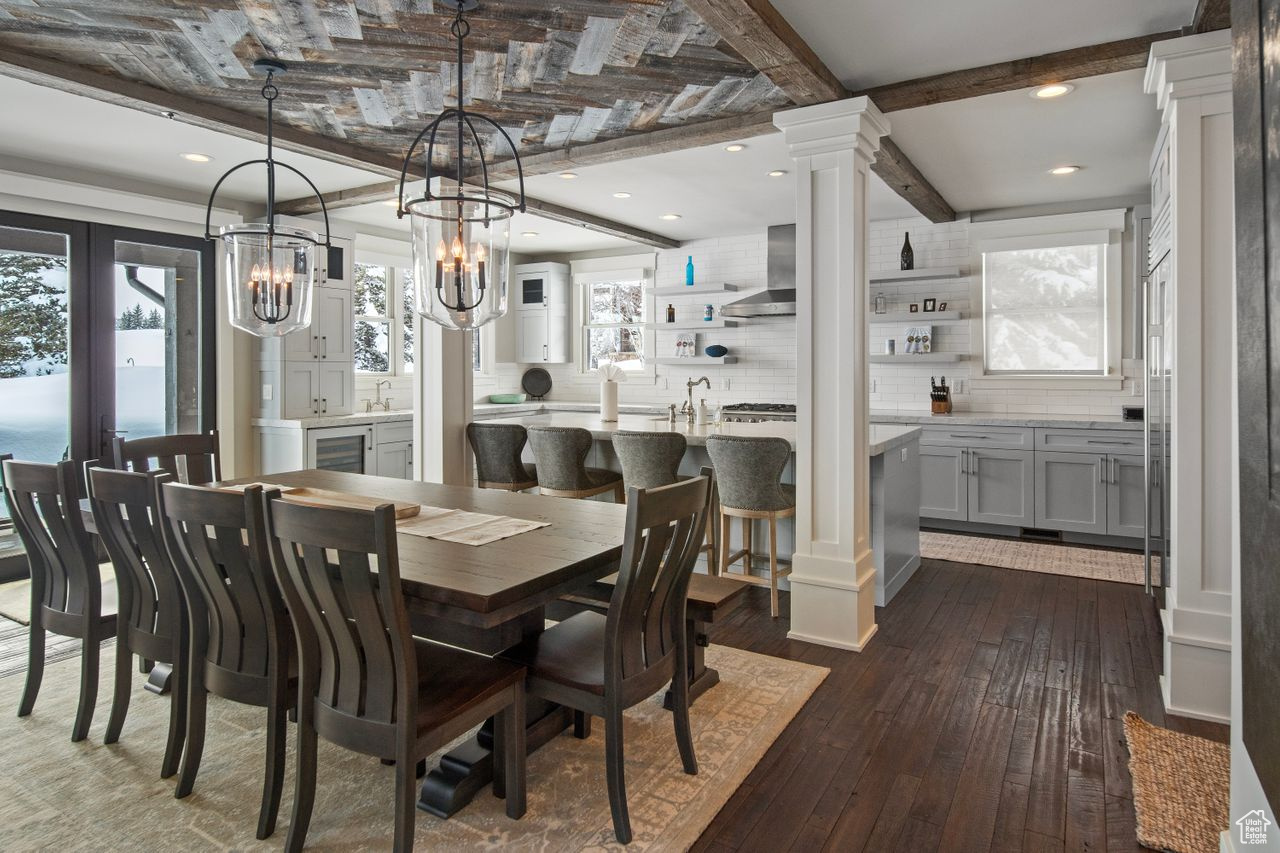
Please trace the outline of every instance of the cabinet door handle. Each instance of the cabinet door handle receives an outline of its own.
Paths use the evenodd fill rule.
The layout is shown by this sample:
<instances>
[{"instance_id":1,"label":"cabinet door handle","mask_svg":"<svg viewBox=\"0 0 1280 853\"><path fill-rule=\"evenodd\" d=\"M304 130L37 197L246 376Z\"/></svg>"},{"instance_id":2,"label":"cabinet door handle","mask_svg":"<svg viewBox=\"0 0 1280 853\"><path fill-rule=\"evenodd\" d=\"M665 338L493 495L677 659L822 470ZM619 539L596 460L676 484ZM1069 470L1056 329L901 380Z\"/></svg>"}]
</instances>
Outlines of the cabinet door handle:
<instances>
[{"instance_id":1,"label":"cabinet door handle","mask_svg":"<svg viewBox=\"0 0 1280 853\"><path fill-rule=\"evenodd\" d=\"M327 336L321 336L322 354L323 358L327 359Z\"/></svg>"},{"instance_id":2,"label":"cabinet door handle","mask_svg":"<svg viewBox=\"0 0 1280 853\"><path fill-rule=\"evenodd\" d=\"M367 432L367 448L370 452L373 450L373 429L368 427Z\"/></svg>"},{"instance_id":3,"label":"cabinet door handle","mask_svg":"<svg viewBox=\"0 0 1280 853\"><path fill-rule=\"evenodd\" d=\"M979 474L979 457L976 451L970 449L969 453L970 463L970 474L976 476Z\"/></svg>"},{"instance_id":4,"label":"cabinet door handle","mask_svg":"<svg viewBox=\"0 0 1280 853\"><path fill-rule=\"evenodd\" d=\"M319 398L313 398L313 414L319 414Z\"/></svg>"},{"instance_id":5,"label":"cabinet door handle","mask_svg":"<svg viewBox=\"0 0 1280 853\"><path fill-rule=\"evenodd\" d=\"M1099 457L1100 473L1100 482L1107 483L1107 457Z\"/></svg>"},{"instance_id":6,"label":"cabinet door handle","mask_svg":"<svg viewBox=\"0 0 1280 853\"><path fill-rule=\"evenodd\" d=\"M327 398L321 398L321 405L323 413L327 413Z\"/></svg>"},{"instance_id":7,"label":"cabinet door handle","mask_svg":"<svg viewBox=\"0 0 1280 853\"><path fill-rule=\"evenodd\" d=\"M1115 457L1111 457L1112 472L1112 484L1119 484L1119 459Z\"/></svg>"},{"instance_id":8,"label":"cabinet door handle","mask_svg":"<svg viewBox=\"0 0 1280 853\"><path fill-rule=\"evenodd\" d=\"M961 463L960 466L960 474L965 475L969 474L968 467L968 455L969 451L966 449L962 449L960 456Z\"/></svg>"},{"instance_id":9,"label":"cabinet door handle","mask_svg":"<svg viewBox=\"0 0 1280 853\"><path fill-rule=\"evenodd\" d=\"M548 345L545 343L543 347L544 351L544 361L548 360L549 356Z\"/></svg>"}]
</instances>

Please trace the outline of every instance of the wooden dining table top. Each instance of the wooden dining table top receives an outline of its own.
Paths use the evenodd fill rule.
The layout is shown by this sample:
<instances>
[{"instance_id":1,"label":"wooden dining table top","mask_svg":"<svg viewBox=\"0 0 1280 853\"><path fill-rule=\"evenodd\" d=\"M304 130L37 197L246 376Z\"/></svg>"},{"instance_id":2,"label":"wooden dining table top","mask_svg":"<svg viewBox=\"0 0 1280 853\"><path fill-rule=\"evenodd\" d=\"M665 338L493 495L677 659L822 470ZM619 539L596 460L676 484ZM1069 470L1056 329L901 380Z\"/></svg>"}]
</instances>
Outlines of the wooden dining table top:
<instances>
[{"instance_id":1,"label":"wooden dining table top","mask_svg":"<svg viewBox=\"0 0 1280 853\"><path fill-rule=\"evenodd\" d=\"M548 526L476 547L402 533L397 538L402 589L412 608L479 626L496 625L574 588L616 572L624 538L626 506L596 501L578 500L332 471L304 470L228 480L216 485L263 484L322 489L367 497L547 522Z\"/></svg>"}]
</instances>

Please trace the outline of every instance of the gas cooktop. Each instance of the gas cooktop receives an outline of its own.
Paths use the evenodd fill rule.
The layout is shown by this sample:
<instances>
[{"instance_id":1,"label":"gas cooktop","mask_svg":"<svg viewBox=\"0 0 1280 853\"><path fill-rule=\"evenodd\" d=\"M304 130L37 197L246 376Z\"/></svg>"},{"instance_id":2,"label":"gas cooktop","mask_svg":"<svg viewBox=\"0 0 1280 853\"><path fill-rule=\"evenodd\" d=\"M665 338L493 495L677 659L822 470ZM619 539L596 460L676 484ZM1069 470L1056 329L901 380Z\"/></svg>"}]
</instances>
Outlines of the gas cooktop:
<instances>
[{"instance_id":1,"label":"gas cooktop","mask_svg":"<svg viewBox=\"0 0 1280 853\"><path fill-rule=\"evenodd\" d=\"M796 413L796 404L764 403L738 403L724 406L722 410L757 413L769 413L792 414Z\"/></svg>"}]
</instances>

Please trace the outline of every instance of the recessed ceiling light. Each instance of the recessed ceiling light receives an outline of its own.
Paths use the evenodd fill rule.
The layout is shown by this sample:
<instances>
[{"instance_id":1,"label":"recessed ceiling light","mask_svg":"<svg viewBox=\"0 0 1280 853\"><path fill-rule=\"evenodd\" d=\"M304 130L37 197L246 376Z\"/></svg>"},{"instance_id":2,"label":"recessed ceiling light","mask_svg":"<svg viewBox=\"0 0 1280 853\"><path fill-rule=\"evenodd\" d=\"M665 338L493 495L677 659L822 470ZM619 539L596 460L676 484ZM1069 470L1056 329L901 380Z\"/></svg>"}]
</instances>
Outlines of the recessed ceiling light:
<instances>
[{"instance_id":1,"label":"recessed ceiling light","mask_svg":"<svg viewBox=\"0 0 1280 853\"><path fill-rule=\"evenodd\" d=\"M789 173L785 170L776 169L768 172L768 176L775 178L782 177Z\"/></svg>"},{"instance_id":2,"label":"recessed ceiling light","mask_svg":"<svg viewBox=\"0 0 1280 853\"><path fill-rule=\"evenodd\" d=\"M681 219L681 215L673 213L668 213L661 215L660 219L668 221L673 221Z\"/></svg>"},{"instance_id":3,"label":"recessed ceiling light","mask_svg":"<svg viewBox=\"0 0 1280 853\"><path fill-rule=\"evenodd\" d=\"M1069 83L1055 83L1039 87L1031 91L1032 97L1044 100L1057 98L1068 94L1074 90L1075 86Z\"/></svg>"},{"instance_id":4,"label":"recessed ceiling light","mask_svg":"<svg viewBox=\"0 0 1280 853\"><path fill-rule=\"evenodd\" d=\"M735 143L726 146L725 151L733 153L740 152L746 148L745 144Z\"/></svg>"},{"instance_id":5,"label":"recessed ceiling light","mask_svg":"<svg viewBox=\"0 0 1280 853\"><path fill-rule=\"evenodd\" d=\"M627 199L632 197L632 194L630 192L620 191L612 194L614 198L621 199Z\"/></svg>"},{"instance_id":6,"label":"recessed ceiling light","mask_svg":"<svg viewBox=\"0 0 1280 853\"><path fill-rule=\"evenodd\" d=\"M539 232L533 231L525 231L521 232L521 236L527 238L535 238L539 236Z\"/></svg>"},{"instance_id":7,"label":"recessed ceiling light","mask_svg":"<svg viewBox=\"0 0 1280 853\"><path fill-rule=\"evenodd\" d=\"M575 179L579 176L576 173L567 171L559 174L559 178L567 180Z\"/></svg>"},{"instance_id":8,"label":"recessed ceiling light","mask_svg":"<svg viewBox=\"0 0 1280 853\"><path fill-rule=\"evenodd\" d=\"M197 163L208 163L212 161L213 157L200 153L189 152L180 154L180 157L190 162Z\"/></svg>"},{"instance_id":9,"label":"recessed ceiling light","mask_svg":"<svg viewBox=\"0 0 1280 853\"><path fill-rule=\"evenodd\" d=\"M1082 167L1075 165L1063 165L1050 169L1048 173L1058 176L1069 175L1079 171Z\"/></svg>"}]
</instances>

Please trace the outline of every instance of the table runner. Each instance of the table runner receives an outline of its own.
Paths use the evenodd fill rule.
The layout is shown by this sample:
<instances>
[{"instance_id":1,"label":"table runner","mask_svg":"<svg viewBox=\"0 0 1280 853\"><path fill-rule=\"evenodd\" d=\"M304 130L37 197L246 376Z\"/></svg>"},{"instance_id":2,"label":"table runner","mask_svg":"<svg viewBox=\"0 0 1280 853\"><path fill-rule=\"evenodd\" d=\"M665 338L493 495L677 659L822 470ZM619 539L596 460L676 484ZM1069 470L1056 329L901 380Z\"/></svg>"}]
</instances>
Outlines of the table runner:
<instances>
[{"instance_id":1,"label":"table runner","mask_svg":"<svg viewBox=\"0 0 1280 853\"><path fill-rule=\"evenodd\" d=\"M400 521L397 526L398 532L402 533L473 546L479 546L544 527L551 523L423 505L418 515Z\"/></svg>"}]
</instances>

